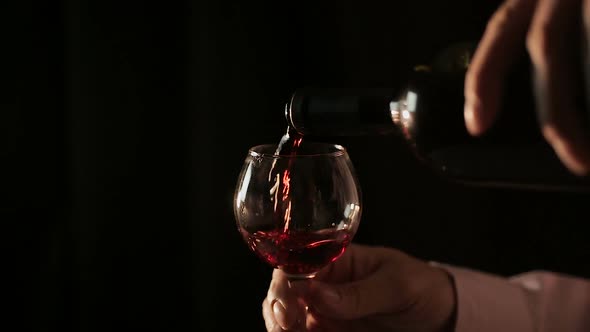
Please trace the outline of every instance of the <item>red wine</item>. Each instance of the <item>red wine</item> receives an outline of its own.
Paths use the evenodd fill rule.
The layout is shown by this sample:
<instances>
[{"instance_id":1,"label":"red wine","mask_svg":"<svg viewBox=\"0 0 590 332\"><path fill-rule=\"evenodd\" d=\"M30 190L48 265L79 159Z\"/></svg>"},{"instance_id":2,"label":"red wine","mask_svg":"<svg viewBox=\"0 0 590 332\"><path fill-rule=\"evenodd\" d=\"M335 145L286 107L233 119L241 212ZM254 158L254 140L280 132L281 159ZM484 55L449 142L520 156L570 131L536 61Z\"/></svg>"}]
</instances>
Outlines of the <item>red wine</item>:
<instances>
[{"instance_id":1,"label":"red wine","mask_svg":"<svg viewBox=\"0 0 590 332\"><path fill-rule=\"evenodd\" d=\"M295 275L312 275L331 262L335 260L343 254L351 239L350 230L345 230L327 229L313 232L305 231L286 231L281 230L261 231L257 231L251 234L241 228L242 235L252 250L263 260L275 268L279 268L288 274Z\"/></svg>"},{"instance_id":2,"label":"red wine","mask_svg":"<svg viewBox=\"0 0 590 332\"><path fill-rule=\"evenodd\" d=\"M282 230L287 231L290 226L289 222L291 218L290 215L291 210L290 195L291 172L293 159L289 159L287 167L279 174L280 178L278 189L275 193L274 202L275 202L273 216L277 220L276 225L282 225ZM297 155L298 150L304 138L289 126L288 127L286 132L281 139L275 152L275 156L293 156ZM269 180L275 176L273 170L269 175Z\"/></svg>"},{"instance_id":3,"label":"red wine","mask_svg":"<svg viewBox=\"0 0 590 332\"><path fill-rule=\"evenodd\" d=\"M272 216L273 220L273 228L257 229L248 229L241 227L240 232L250 248L264 261L273 267L277 268L294 277L306 278L312 276L322 268L336 259L343 253L351 240L353 229L332 229L310 230L309 226L292 224L291 215L292 195L291 188L292 172L298 173L295 156L308 153L317 153L305 151L311 145L305 145L302 136L290 126L287 130L281 139L274 154L279 158L274 159L268 178L269 182L278 184L271 191L273 206ZM298 210L298 220L315 220L311 210L303 208Z\"/></svg>"},{"instance_id":4,"label":"red wine","mask_svg":"<svg viewBox=\"0 0 590 332\"><path fill-rule=\"evenodd\" d=\"M293 128L291 126L287 126L286 133L282 137L278 145L276 150L275 155L282 155L287 156L285 155L293 156L297 155L298 149L303 141L303 136Z\"/></svg>"}]
</instances>

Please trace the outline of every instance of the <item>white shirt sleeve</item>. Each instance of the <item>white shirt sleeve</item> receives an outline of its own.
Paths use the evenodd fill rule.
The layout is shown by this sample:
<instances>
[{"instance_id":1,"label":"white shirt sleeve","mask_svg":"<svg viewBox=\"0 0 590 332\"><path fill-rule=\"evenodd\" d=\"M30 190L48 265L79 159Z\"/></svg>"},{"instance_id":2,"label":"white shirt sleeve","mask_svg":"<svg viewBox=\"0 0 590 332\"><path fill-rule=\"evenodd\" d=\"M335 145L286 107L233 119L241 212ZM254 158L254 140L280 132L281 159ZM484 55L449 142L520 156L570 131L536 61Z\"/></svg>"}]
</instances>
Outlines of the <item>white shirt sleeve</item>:
<instances>
[{"instance_id":1,"label":"white shirt sleeve","mask_svg":"<svg viewBox=\"0 0 590 332\"><path fill-rule=\"evenodd\" d=\"M521 332L590 331L590 281L585 279L557 273L542 271L533 271L507 278L465 268L445 265L438 265L450 273L455 281L457 296L457 307L456 332L479 331L479 332L516 331Z\"/></svg>"}]
</instances>

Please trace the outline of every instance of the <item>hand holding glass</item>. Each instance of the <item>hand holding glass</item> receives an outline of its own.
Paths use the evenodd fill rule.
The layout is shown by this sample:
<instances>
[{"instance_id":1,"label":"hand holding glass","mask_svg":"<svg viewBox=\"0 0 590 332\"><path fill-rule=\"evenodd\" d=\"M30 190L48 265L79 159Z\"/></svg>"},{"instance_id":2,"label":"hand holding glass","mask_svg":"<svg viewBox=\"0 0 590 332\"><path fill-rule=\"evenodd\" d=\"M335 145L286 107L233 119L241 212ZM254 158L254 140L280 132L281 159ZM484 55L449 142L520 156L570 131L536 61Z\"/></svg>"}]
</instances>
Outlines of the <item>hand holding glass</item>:
<instances>
[{"instance_id":1,"label":"hand holding glass","mask_svg":"<svg viewBox=\"0 0 590 332\"><path fill-rule=\"evenodd\" d=\"M307 142L300 146L296 153L283 154L277 153L277 145L260 145L250 149L238 179L234 203L234 210L238 228L249 247L253 251L266 263L285 272L292 279L311 278L326 265L340 257L356 233L361 215L361 193L353 166L345 149L338 145Z\"/></svg>"}]
</instances>

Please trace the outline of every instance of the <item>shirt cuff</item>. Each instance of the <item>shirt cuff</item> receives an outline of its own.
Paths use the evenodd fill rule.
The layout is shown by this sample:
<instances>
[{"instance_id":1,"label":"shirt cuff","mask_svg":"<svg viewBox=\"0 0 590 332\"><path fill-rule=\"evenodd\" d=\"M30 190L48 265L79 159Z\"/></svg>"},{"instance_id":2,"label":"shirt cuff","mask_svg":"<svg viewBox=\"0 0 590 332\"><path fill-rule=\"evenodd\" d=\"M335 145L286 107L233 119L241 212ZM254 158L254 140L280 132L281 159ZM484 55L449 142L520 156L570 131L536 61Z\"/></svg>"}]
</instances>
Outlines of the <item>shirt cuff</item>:
<instances>
[{"instance_id":1,"label":"shirt cuff","mask_svg":"<svg viewBox=\"0 0 590 332\"><path fill-rule=\"evenodd\" d=\"M486 332L495 332L500 331L509 332L514 331L523 332L534 331L534 320L526 291L517 285L510 283L508 279L498 276L465 268L433 263L448 272L454 278L457 303L455 332L469 332L473 331Z\"/></svg>"}]
</instances>

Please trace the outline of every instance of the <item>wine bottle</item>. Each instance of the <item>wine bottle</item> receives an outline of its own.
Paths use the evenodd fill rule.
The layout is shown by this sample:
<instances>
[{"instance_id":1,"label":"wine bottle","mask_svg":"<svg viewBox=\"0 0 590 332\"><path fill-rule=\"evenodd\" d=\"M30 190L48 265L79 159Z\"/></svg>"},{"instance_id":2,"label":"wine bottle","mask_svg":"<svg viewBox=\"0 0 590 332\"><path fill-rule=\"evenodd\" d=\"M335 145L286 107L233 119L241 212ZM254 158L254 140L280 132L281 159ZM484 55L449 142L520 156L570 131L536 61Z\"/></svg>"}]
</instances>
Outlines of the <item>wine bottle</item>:
<instances>
[{"instance_id":1,"label":"wine bottle","mask_svg":"<svg viewBox=\"0 0 590 332\"><path fill-rule=\"evenodd\" d=\"M397 136L407 142L416 156L434 171L447 179L467 184L541 190L590 191L590 180L586 177L575 176L564 167L551 147L544 139L538 125L532 89L530 67L525 59L510 76L502 100L502 109L493 126L482 136L474 137L466 131L463 114L463 85L465 73L474 49L474 44L457 44L445 50L429 64L414 67L403 87L392 89L371 89L305 88L295 91L286 108L285 115L289 126L303 136L332 136L381 135Z\"/></svg>"}]
</instances>

